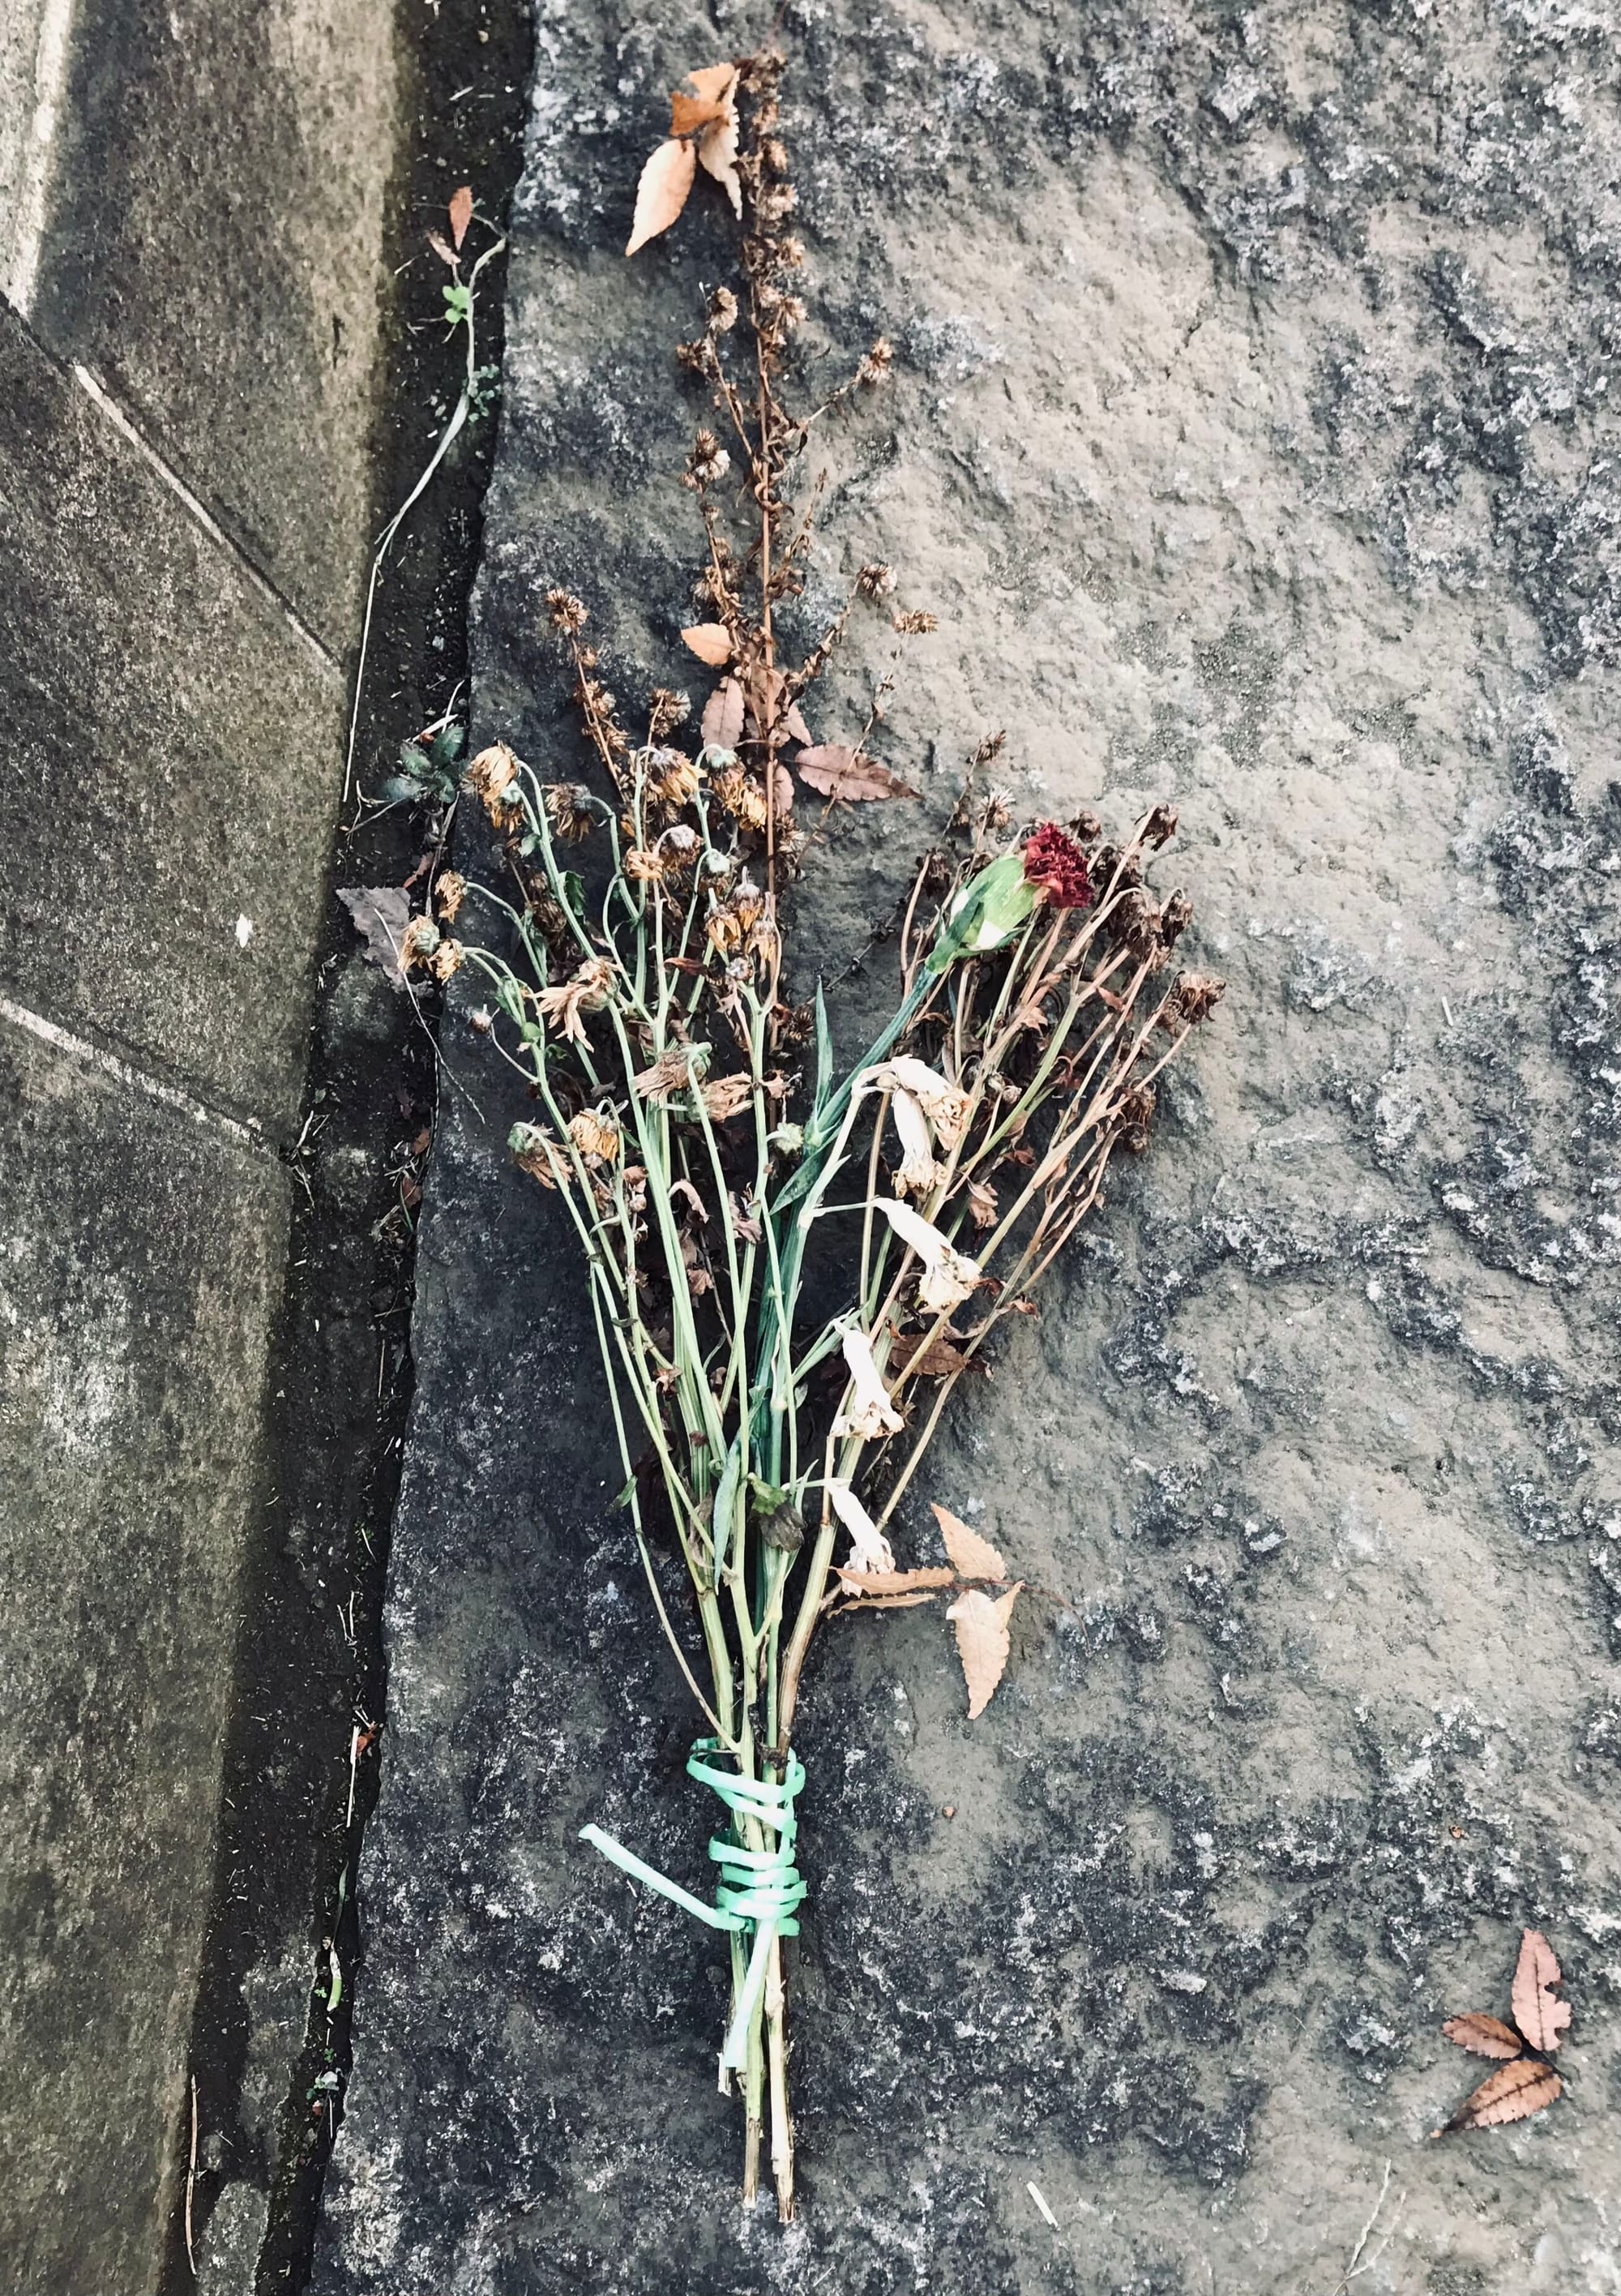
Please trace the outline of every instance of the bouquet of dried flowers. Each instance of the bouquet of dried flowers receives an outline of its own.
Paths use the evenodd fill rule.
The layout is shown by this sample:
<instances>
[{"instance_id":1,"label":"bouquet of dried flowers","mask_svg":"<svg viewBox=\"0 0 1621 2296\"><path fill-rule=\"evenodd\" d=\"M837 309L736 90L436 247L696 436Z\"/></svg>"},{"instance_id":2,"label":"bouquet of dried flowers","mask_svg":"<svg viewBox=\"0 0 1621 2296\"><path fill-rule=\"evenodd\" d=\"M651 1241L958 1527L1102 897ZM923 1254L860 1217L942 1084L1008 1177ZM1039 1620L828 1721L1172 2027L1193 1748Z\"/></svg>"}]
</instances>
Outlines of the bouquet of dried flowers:
<instances>
[{"instance_id":1,"label":"bouquet of dried flowers","mask_svg":"<svg viewBox=\"0 0 1621 2296\"><path fill-rule=\"evenodd\" d=\"M1190 903L1149 890L1146 867L1176 824L1162 804L1112 843L1095 816L1016 826L1008 796L984 779L1000 742L982 743L944 838L920 863L900 921L895 1010L854 1066L837 1064L821 990L799 1007L783 991L783 912L811 840L796 818L796 778L833 804L913 794L865 745L814 742L802 705L857 606L889 594L889 570L870 564L804 659L784 661L773 611L800 591L812 522L785 496L813 424L885 377L888 347L875 342L851 381L805 417L783 406L782 371L802 308L776 94L781 60L767 55L698 71L675 97L671 134L643 177L633 248L675 219L701 165L742 217L743 298L716 290L702 333L679 349L741 458L741 525L717 431L700 427L684 475L704 527L707 617L684 636L719 678L692 738L684 697L659 689L634 739L600 676L582 602L557 590L546 601L597 770L596 783L544 776L497 742L467 770L510 864L512 898L441 876L438 914L410 928L406 957L443 975L467 961L492 983L495 1040L538 1103L511 1137L519 1164L568 1207L583 1254L630 1511L656 1615L707 1725L688 1768L727 1808L713 1905L682 1890L595 1827L585 1837L619 1866L730 1937L733 1984L721 2076L744 2100L744 2199L755 2195L765 2131L782 2218L794 2201L782 1949L806 1890L793 1857L802 1771L790 1742L806 1653L819 1622L847 1608L910 1605L947 1596L974 1715L1001 1678L1018 1585L990 1543L939 1508L950 1568L898 1564L888 1529L955 1387L1096 1203L1111 1157L1145 1146L1158 1076L1222 993L1220 981L1170 968ZM667 1602L654 1568L637 1463L651 1452L690 1586L690 1616ZM507 922L504 953L451 938L457 908L474 894ZM836 1267L839 1308L806 1328L805 1275L813 1252ZM926 614L892 614L902 635L930 627Z\"/></svg>"}]
</instances>

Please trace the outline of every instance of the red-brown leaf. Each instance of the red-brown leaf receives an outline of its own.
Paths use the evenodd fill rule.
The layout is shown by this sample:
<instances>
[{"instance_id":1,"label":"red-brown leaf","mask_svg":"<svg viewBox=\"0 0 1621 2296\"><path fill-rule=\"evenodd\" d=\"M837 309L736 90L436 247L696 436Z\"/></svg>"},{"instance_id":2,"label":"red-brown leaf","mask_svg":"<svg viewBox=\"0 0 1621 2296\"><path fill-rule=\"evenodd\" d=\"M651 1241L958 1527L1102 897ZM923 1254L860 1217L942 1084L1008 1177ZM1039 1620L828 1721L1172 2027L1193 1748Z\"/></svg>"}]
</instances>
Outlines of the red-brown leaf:
<instances>
[{"instance_id":1,"label":"red-brown leaf","mask_svg":"<svg viewBox=\"0 0 1621 2296\"><path fill-rule=\"evenodd\" d=\"M1558 1998L1550 1988L1560 1983L1560 1967L1544 1936L1538 1930L1525 1930L1511 1990L1512 2016L1529 2046L1547 2054L1556 2051L1573 2013L1568 2003Z\"/></svg>"},{"instance_id":2,"label":"red-brown leaf","mask_svg":"<svg viewBox=\"0 0 1621 2296\"><path fill-rule=\"evenodd\" d=\"M729 633L723 625L709 623L685 627L681 634L684 643L701 660L712 667L724 668L732 657L733 643Z\"/></svg>"},{"instance_id":3,"label":"red-brown leaf","mask_svg":"<svg viewBox=\"0 0 1621 2296\"><path fill-rule=\"evenodd\" d=\"M672 93L671 136L684 135L710 123L723 120L733 114L738 70L734 64L724 63L698 69L687 74L682 87Z\"/></svg>"},{"instance_id":4,"label":"red-brown leaf","mask_svg":"<svg viewBox=\"0 0 1621 2296\"><path fill-rule=\"evenodd\" d=\"M691 142L672 138L660 144L646 163L640 178L632 229L625 253L631 256L650 240L669 227L680 215L691 190L696 169L696 152Z\"/></svg>"},{"instance_id":5,"label":"red-brown leaf","mask_svg":"<svg viewBox=\"0 0 1621 2296\"><path fill-rule=\"evenodd\" d=\"M704 743L734 751L742 734L744 707L742 689L735 679L728 677L722 682L705 705L701 721L701 732Z\"/></svg>"},{"instance_id":6,"label":"red-brown leaf","mask_svg":"<svg viewBox=\"0 0 1621 2296\"><path fill-rule=\"evenodd\" d=\"M849 801L870 801L897 798L916 798L920 793L876 760L847 744L823 744L800 750L795 761L801 776L813 790L830 799Z\"/></svg>"},{"instance_id":7,"label":"red-brown leaf","mask_svg":"<svg viewBox=\"0 0 1621 2296\"><path fill-rule=\"evenodd\" d=\"M945 1377L965 1372L984 1372L986 1365L965 1355L953 1336L943 1334L927 1342L922 1335L898 1342L891 1361L893 1369L927 1377Z\"/></svg>"},{"instance_id":8,"label":"red-brown leaf","mask_svg":"<svg viewBox=\"0 0 1621 2296\"><path fill-rule=\"evenodd\" d=\"M1549 2105L1563 2093L1560 2076L1537 2059L1524 2057L1500 2066L1474 2091L1445 2128L1452 2131L1502 2125L1527 2118Z\"/></svg>"},{"instance_id":9,"label":"red-brown leaf","mask_svg":"<svg viewBox=\"0 0 1621 2296\"><path fill-rule=\"evenodd\" d=\"M472 217L473 196L470 186L463 185L454 192L449 202L447 210L453 244L458 254Z\"/></svg>"},{"instance_id":10,"label":"red-brown leaf","mask_svg":"<svg viewBox=\"0 0 1621 2296\"><path fill-rule=\"evenodd\" d=\"M1444 2035L1458 2046L1487 2058L1509 2059L1519 2056L1523 2045L1519 2035L1503 2021L1485 2013L1469 2013L1445 2021L1442 2028Z\"/></svg>"}]
</instances>

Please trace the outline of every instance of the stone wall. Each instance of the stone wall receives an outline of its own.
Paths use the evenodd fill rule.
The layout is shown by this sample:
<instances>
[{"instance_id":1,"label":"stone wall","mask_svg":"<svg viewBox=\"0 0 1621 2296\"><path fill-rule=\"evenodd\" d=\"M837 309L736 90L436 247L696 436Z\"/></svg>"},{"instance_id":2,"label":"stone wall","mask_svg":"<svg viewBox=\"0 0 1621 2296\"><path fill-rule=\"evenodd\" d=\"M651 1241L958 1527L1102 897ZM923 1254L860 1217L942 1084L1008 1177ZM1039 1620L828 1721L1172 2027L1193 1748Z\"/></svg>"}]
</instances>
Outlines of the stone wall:
<instances>
[{"instance_id":1,"label":"stone wall","mask_svg":"<svg viewBox=\"0 0 1621 2296\"><path fill-rule=\"evenodd\" d=\"M0 1060L5 1076L0 1228L0 1763L6 1845L0 1907L0 2278L30 2296L136 2296L159 2285L188 2140L188 2051L217 1849L222 1744L242 1620L237 1590L267 1498L264 1377L282 1282L290 1180L282 1155L299 1126L313 965L343 773L346 689L373 524L373 440L382 345L384 200L396 159L396 48L392 12L300 0L144 7L126 0L18 0L0 15L0 671L9 753L0 777ZM295 1967L276 2014L301 2034L308 1977Z\"/></svg>"},{"instance_id":2,"label":"stone wall","mask_svg":"<svg viewBox=\"0 0 1621 2296\"><path fill-rule=\"evenodd\" d=\"M1335 2285L1391 2169L1368 2286L1450 2295L1615 2286L1621 1848L1615 1815L1621 1562L1616 1368L1617 678L1615 53L1597 15L1524 5L995 5L790 6L782 19L819 371L834 378L879 326L900 354L888 404L816 451L832 471L812 611L864 556L884 557L941 628L907 658L883 745L942 815L974 742L1003 726L1016 808L1031 816L1175 799L1199 956L1232 984L1143 1160L940 1445L905 1529L910 1556L934 1560L926 1496L969 1513L1060 1606L1023 1606L1008 1683L970 1728L948 1638L931 1612L847 1621L820 1649L804 1710L806 1918L796 1972L803 2217L790 2235L735 2210L735 2122L712 2077L722 1976L711 1939L580 1852L588 1817L700 1888L708 1813L680 1777L691 1716L650 1628L562 1221L502 1159L512 1103L474 1033L454 1031L415 1332L422 1377L392 1570L389 1767L364 1878L370 1952L317 2286L334 2296L578 2290L1292 2291ZM675 481L692 422L668 352L731 259L717 200L626 266L631 191L680 72L757 37L765 12L544 6L508 332L506 428L482 584L477 728L549 765L577 759L537 608L555 579L586 595L620 695L677 677L698 538ZM1522 2128L1429 2144L1470 2078L1437 2022L1465 2006L1502 2010L1521 1923L1553 1938L1576 2001L1568 2099ZM837 975L888 905L925 818L836 817L806 880L802 968ZM883 635L840 670L815 729L855 725ZM847 1048L875 988L839 992Z\"/></svg>"}]
</instances>

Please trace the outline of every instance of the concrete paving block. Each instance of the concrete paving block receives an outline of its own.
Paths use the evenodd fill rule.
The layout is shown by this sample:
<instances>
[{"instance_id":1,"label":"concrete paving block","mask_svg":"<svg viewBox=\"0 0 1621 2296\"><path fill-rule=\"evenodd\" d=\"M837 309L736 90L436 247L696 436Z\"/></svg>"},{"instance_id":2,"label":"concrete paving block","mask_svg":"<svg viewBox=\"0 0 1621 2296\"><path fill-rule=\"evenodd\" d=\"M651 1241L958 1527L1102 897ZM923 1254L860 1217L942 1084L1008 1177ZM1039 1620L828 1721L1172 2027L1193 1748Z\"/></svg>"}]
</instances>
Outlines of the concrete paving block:
<instances>
[{"instance_id":1,"label":"concrete paving block","mask_svg":"<svg viewBox=\"0 0 1621 2296\"><path fill-rule=\"evenodd\" d=\"M233 1595L239 1563L262 1494L258 1436L267 1336L284 1252L287 1181L274 1157L0 1022L0 2254L18 2296L139 2296L155 2288L179 2164L198 1956L214 1876L222 1735L240 1621Z\"/></svg>"},{"instance_id":2,"label":"concrete paving block","mask_svg":"<svg viewBox=\"0 0 1621 2296\"><path fill-rule=\"evenodd\" d=\"M46 355L13 313L0 306L0 559L9 570L0 595L0 677L10 753L0 780L0 987L60 1025L107 1038L241 1114L279 1129L291 1120L303 1074L307 982L341 778L341 682L228 546L207 530L94 398Z\"/></svg>"},{"instance_id":3,"label":"concrete paving block","mask_svg":"<svg viewBox=\"0 0 1621 2296\"><path fill-rule=\"evenodd\" d=\"M29 315L53 349L95 370L252 558L338 654L354 644L373 508L371 447L381 322L384 207L397 147L397 37L389 9L335 9L329 0L235 0L228 6L82 0L73 12L38 250L12 256L32 263Z\"/></svg>"}]
</instances>

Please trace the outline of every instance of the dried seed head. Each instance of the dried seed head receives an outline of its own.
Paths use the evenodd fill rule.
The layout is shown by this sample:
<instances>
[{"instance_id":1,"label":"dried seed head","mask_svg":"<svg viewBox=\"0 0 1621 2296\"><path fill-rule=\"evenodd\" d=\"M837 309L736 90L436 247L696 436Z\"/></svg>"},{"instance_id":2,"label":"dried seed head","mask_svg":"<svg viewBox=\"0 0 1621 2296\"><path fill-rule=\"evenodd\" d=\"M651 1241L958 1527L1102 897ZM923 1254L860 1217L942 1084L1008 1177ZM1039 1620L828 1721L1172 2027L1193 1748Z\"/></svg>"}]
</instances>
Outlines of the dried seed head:
<instances>
[{"instance_id":1,"label":"dried seed head","mask_svg":"<svg viewBox=\"0 0 1621 2296\"><path fill-rule=\"evenodd\" d=\"M718 480L730 469L730 456L715 434L707 429L701 429L697 432L685 474L689 485L700 489Z\"/></svg>"},{"instance_id":2,"label":"dried seed head","mask_svg":"<svg viewBox=\"0 0 1621 2296\"><path fill-rule=\"evenodd\" d=\"M1077 839L1089 843L1101 837L1102 825L1099 816L1091 809L1084 808L1071 817L1068 825Z\"/></svg>"},{"instance_id":3,"label":"dried seed head","mask_svg":"<svg viewBox=\"0 0 1621 2296\"><path fill-rule=\"evenodd\" d=\"M759 145L760 159L766 168L778 175L786 175L790 167L789 155L781 140L773 134L762 137Z\"/></svg>"},{"instance_id":4,"label":"dried seed head","mask_svg":"<svg viewBox=\"0 0 1621 2296\"><path fill-rule=\"evenodd\" d=\"M1172 946L1191 922L1193 914L1192 906L1185 891L1179 889L1171 894L1164 905L1160 920L1160 934L1167 947Z\"/></svg>"},{"instance_id":5,"label":"dried seed head","mask_svg":"<svg viewBox=\"0 0 1621 2296\"><path fill-rule=\"evenodd\" d=\"M1151 1085L1143 1083L1129 1086L1121 1096L1118 1111L1120 1145L1130 1153L1142 1153L1148 1144L1149 1128L1157 1105L1157 1096Z\"/></svg>"},{"instance_id":6,"label":"dried seed head","mask_svg":"<svg viewBox=\"0 0 1621 2296\"><path fill-rule=\"evenodd\" d=\"M892 626L896 632L903 635L924 635L934 631L938 627L934 614L922 611L902 611L895 613L892 619Z\"/></svg>"},{"instance_id":7,"label":"dried seed head","mask_svg":"<svg viewBox=\"0 0 1621 2296\"><path fill-rule=\"evenodd\" d=\"M437 980L442 982L448 980L464 961L465 952L462 943L453 939L443 939L435 951L426 960L429 969Z\"/></svg>"},{"instance_id":8,"label":"dried seed head","mask_svg":"<svg viewBox=\"0 0 1621 2296\"><path fill-rule=\"evenodd\" d=\"M1225 983L1222 978L1190 972L1179 975L1172 989L1172 1003L1183 1019L1191 1024L1203 1021L1224 994Z\"/></svg>"},{"instance_id":9,"label":"dried seed head","mask_svg":"<svg viewBox=\"0 0 1621 2296\"><path fill-rule=\"evenodd\" d=\"M656 742L661 741L666 734L690 717L692 706L690 697L684 693L658 686L653 692L650 713L650 738Z\"/></svg>"},{"instance_id":10,"label":"dried seed head","mask_svg":"<svg viewBox=\"0 0 1621 2296\"><path fill-rule=\"evenodd\" d=\"M739 766L724 769L712 782L712 791L718 804L744 827L752 830L764 829L767 817L767 805L765 789Z\"/></svg>"},{"instance_id":11,"label":"dried seed head","mask_svg":"<svg viewBox=\"0 0 1621 2296\"><path fill-rule=\"evenodd\" d=\"M659 847L676 867L686 867L694 860L700 849L700 840L696 831L684 824L677 823L666 829L659 840Z\"/></svg>"},{"instance_id":12,"label":"dried seed head","mask_svg":"<svg viewBox=\"0 0 1621 2296\"><path fill-rule=\"evenodd\" d=\"M1110 914L1109 922L1118 939L1139 959L1150 958L1159 939L1159 912L1142 887L1134 887L1126 891Z\"/></svg>"},{"instance_id":13,"label":"dried seed head","mask_svg":"<svg viewBox=\"0 0 1621 2296\"><path fill-rule=\"evenodd\" d=\"M711 292L708 305L710 326L716 334L729 332L736 323L739 307L735 294L725 286L718 286Z\"/></svg>"},{"instance_id":14,"label":"dried seed head","mask_svg":"<svg viewBox=\"0 0 1621 2296\"><path fill-rule=\"evenodd\" d=\"M873 342L859 365L856 373L856 382L866 387L875 387L888 377L893 363L893 348L886 337L880 335Z\"/></svg>"},{"instance_id":15,"label":"dried seed head","mask_svg":"<svg viewBox=\"0 0 1621 2296\"><path fill-rule=\"evenodd\" d=\"M548 785L544 791L545 808L549 821L555 833L565 841L577 840L589 834L595 822L591 792L585 785L577 783Z\"/></svg>"},{"instance_id":16,"label":"dried seed head","mask_svg":"<svg viewBox=\"0 0 1621 2296\"><path fill-rule=\"evenodd\" d=\"M892 568L881 562L873 562L863 565L857 573L856 586L860 594L870 600L877 601L889 595L895 586L895 576Z\"/></svg>"},{"instance_id":17,"label":"dried seed head","mask_svg":"<svg viewBox=\"0 0 1621 2296\"><path fill-rule=\"evenodd\" d=\"M1144 840L1157 849L1161 848L1176 832L1178 816L1175 808L1162 802L1154 808L1148 817L1143 831Z\"/></svg>"},{"instance_id":18,"label":"dried seed head","mask_svg":"<svg viewBox=\"0 0 1621 2296\"><path fill-rule=\"evenodd\" d=\"M552 588L546 593L545 601L550 620L554 628L575 634L583 627L587 619L587 612L583 602L563 588Z\"/></svg>"},{"instance_id":19,"label":"dried seed head","mask_svg":"<svg viewBox=\"0 0 1621 2296\"><path fill-rule=\"evenodd\" d=\"M441 917L447 922L454 921L466 897L467 881L461 873L448 869L438 876L434 888L434 898Z\"/></svg>"}]
</instances>

